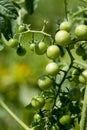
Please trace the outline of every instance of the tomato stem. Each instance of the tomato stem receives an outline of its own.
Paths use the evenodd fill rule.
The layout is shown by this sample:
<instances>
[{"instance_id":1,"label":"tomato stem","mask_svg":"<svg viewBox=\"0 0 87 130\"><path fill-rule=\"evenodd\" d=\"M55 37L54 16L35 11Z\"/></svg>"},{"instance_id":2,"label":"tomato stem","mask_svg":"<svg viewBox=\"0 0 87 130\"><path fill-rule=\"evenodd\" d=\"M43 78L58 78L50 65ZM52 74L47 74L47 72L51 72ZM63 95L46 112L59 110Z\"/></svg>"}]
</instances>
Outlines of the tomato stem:
<instances>
[{"instance_id":1,"label":"tomato stem","mask_svg":"<svg viewBox=\"0 0 87 130\"><path fill-rule=\"evenodd\" d=\"M86 87L84 96L83 107L81 117L80 126L80 130L86 130L87 122L87 84L86 82Z\"/></svg>"},{"instance_id":2,"label":"tomato stem","mask_svg":"<svg viewBox=\"0 0 87 130\"><path fill-rule=\"evenodd\" d=\"M35 34L39 33L37 34L42 34L49 37L53 37L51 35L47 33L42 30L41 31L35 30L30 30L30 29L24 32L18 33L17 33L13 36L16 37L18 35L23 34L21 35L28 33L37 33Z\"/></svg>"},{"instance_id":3,"label":"tomato stem","mask_svg":"<svg viewBox=\"0 0 87 130\"><path fill-rule=\"evenodd\" d=\"M25 130L33 130L33 128L30 128L21 120L12 112L4 102L0 99L0 105L13 117Z\"/></svg>"},{"instance_id":4,"label":"tomato stem","mask_svg":"<svg viewBox=\"0 0 87 130\"><path fill-rule=\"evenodd\" d=\"M86 11L87 11L87 8L85 8L83 9L78 11L74 13L73 14L71 17L72 18L76 17L78 15Z\"/></svg>"}]
</instances>

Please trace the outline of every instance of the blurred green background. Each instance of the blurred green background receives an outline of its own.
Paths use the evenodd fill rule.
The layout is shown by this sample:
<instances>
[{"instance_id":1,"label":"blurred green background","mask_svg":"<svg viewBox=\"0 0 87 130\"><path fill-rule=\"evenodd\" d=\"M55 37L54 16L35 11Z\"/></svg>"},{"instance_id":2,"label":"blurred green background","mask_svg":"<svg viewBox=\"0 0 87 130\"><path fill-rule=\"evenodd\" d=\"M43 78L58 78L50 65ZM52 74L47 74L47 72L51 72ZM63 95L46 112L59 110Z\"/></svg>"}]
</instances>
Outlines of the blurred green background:
<instances>
[{"instance_id":1,"label":"blurred green background","mask_svg":"<svg viewBox=\"0 0 87 130\"><path fill-rule=\"evenodd\" d=\"M40 75L44 73L45 73L45 66L48 62L49 61L46 56L47 55L39 56L37 55L33 52L29 50L29 41L31 41L30 37L30 33L29 35L27 34L26 36L25 34L21 40L21 42L25 48L26 48L27 52L25 56L21 57L16 54L16 49L6 48L4 50L0 51L0 95L4 100L5 102L11 109L16 114L22 119L26 122L23 116L24 107L30 102L31 98L39 92L39 90L37 86L37 80ZM48 22L46 29L46 33L47 32L50 34L54 35L56 30L58 21L64 18L65 16L65 9L64 0L39 0L38 3L38 5L35 11L32 15L26 14L24 18L24 23L31 24L31 28L35 30L41 30L43 25L43 21L45 20L49 21ZM0 106L0 130L21 130L21 128L10 116L7 112L5 112ZM76 10L77 9L77 5L84 4L79 0L68 0L68 5L69 9ZM36 40L41 40L43 36L39 35L35 35ZM48 45L49 43L49 39L47 39Z\"/></svg>"}]
</instances>

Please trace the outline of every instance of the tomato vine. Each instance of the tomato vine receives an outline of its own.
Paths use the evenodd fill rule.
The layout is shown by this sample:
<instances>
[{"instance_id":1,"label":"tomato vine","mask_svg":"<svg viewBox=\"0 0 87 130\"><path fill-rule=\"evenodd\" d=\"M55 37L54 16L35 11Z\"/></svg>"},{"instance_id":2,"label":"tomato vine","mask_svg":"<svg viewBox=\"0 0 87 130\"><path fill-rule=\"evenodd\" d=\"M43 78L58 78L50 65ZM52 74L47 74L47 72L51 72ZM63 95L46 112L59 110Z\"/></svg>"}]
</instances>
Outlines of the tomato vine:
<instances>
[{"instance_id":1,"label":"tomato vine","mask_svg":"<svg viewBox=\"0 0 87 130\"><path fill-rule=\"evenodd\" d=\"M86 121L87 115L87 103L86 99L87 91L87 67L86 63L87 57L87 24L86 26L85 22L87 19L82 16L78 16L86 11L87 11L87 8L81 8L83 9L76 11L78 12L72 12L72 16L71 14L68 10L68 1L64 0L65 6L65 13L66 15L64 19L60 22L56 32L55 30L55 33L53 37L52 34L45 32L46 27L48 22L44 20L44 24L41 30L32 30L30 25L24 24L24 23L17 26L15 33L13 33L9 38L9 34L11 34L11 32L7 33L8 36L6 38L6 33L1 30L0 35L0 40L1 44L5 47L14 48L19 56L23 56L26 55L26 50L21 43L21 40L24 34L31 34L32 38L29 42L30 49L38 55L43 55L45 54L49 60L45 68L45 74L41 74L43 75L38 78L37 84L40 90L40 94L39 94L31 99L31 101L26 107L27 110L33 110L33 116L32 121L29 127L17 117L15 115L6 105L2 100L1 98L0 101L0 105L26 130L40 130L38 129L45 130L85 130L87 125ZM4 19L4 14L9 20L9 18L14 19L18 17L17 9L17 4L16 6L11 2L9 2L7 10L6 11L10 13L6 14L5 9L3 14L2 15ZM30 10L27 11L32 14L34 10L33 7L34 1L32 2L31 0L29 7ZM42 36L42 40L36 40L35 37L36 33ZM46 42L45 38L48 38L50 42L48 45ZM81 62L75 58L77 57L81 58ZM0 2L1 5L5 7L5 5L7 1L3 4ZM14 11L14 14L12 18L12 14L9 11ZM25 0L25 5L29 1ZM13 9L9 8L12 4ZM82 91L83 87L85 90L85 92ZM76 22L78 18L79 22ZM86 61L83 64L82 61ZM28 6L25 7L28 9ZM20 9L21 7L18 6Z\"/></svg>"}]
</instances>

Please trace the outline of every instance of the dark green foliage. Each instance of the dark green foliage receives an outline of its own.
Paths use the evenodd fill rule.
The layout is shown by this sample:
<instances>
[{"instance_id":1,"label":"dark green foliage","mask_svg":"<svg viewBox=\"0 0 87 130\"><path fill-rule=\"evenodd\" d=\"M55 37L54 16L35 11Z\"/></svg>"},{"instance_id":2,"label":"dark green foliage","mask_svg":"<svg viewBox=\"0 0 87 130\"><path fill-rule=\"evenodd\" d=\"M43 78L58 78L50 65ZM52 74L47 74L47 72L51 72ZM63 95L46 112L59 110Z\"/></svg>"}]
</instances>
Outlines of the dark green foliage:
<instances>
[{"instance_id":1,"label":"dark green foliage","mask_svg":"<svg viewBox=\"0 0 87 130\"><path fill-rule=\"evenodd\" d=\"M30 15L31 14L34 12L34 0L25 0L25 4L26 8Z\"/></svg>"},{"instance_id":2,"label":"dark green foliage","mask_svg":"<svg viewBox=\"0 0 87 130\"><path fill-rule=\"evenodd\" d=\"M16 8L13 3L7 0L0 0L0 14L5 17L9 18L13 18L13 19L17 18L18 14Z\"/></svg>"},{"instance_id":3,"label":"dark green foliage","mask_svg":"<svg viewBox=\"0 0 87 130\"><path fill-rule=\"evenodd\" d=\"M3 33L8 40L10 35L11 36L12 36L12 32L11 21L12 19L16 19L18 15L18 13L15 5L11 2L7 0L0 0L0 34Z\"/></svg>"}]
</instances>

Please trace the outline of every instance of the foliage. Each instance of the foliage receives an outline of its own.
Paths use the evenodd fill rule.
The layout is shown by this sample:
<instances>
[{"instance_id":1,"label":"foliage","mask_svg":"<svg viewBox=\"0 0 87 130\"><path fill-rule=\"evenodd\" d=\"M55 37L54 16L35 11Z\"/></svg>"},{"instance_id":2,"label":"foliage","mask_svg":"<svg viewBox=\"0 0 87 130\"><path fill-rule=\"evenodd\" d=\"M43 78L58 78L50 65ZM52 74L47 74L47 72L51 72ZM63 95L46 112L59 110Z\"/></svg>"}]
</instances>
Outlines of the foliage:
<instances>
[{"instance_id":1,"label":"foliage","mask_svg":"<svg viewBox=\"0 0 87 130\"><path fill-rule=\"evenodd\" d=\"M35 64L36 67L39 68L38 71L35 75L35 81L34 81L32 73L34 73L33 68L25 63L15 65L14 67L12 63L10 65L11 69L10 72L10 76L8 76L8 71L7 67L2 70L3 67L0 68L1 79L1 83L2 87L0 89L1 93L0 96L0 105L4 109L26 130L82 130L86 129L87 123L86 125L87 100L86 102L87 94L87 67L86 63L87 59L87 17L86 19L87 13L87 9L84 4L86 1L82 1L80 6L74 11L73 6L71 10L69 7L69 1L64 0L65 15L62 19L58 19L54 35L45 31L48 25L48 23L45 19L41 30L35 30L31 29L31 25L23 22L24 18L25 18L26 14L31 15L34 13L36 5L37 5L38 1L34 0L23 0L25 1L20 0L19 2L15 0L12 1L8 0L1 0L0 3L0 37L0 50L3 54L6 50L11 53L7 55L13 54L9 51L11 50L15 50L16 53L20 58L27 55L27 51L31 51L31 54L37 54L34 60L42 62L43 58L45 59L45 66L44 64L45 69L41 75L41 68L41 63L39 67ZM9 108L3 101L3 98L9 97L12 102L16 102L17 107L19 107L18 112L19 112L21 108L18 101L17 96L18 92L20 88L18 88L21 85L26 84L24 87L31 84L38 87L38 95L32 97L30 102L27 105L24 110L24 122L19 119ZM9 91L7 95L7 86L12 86L14 91L11 96ZM25 13L21 14L20 12L22 8ZM42 76L38 77L38 73ZM27 56L26 61L28 61L28 56ZM40 57L40 61L38 58L36 57ZM30 75L30 81L28 78ZM4 85L2 84L5 80ZM34 61L32 64L34 65ZM17 91L15 89L17 88Z\"/></svg>"}]
</instances>

